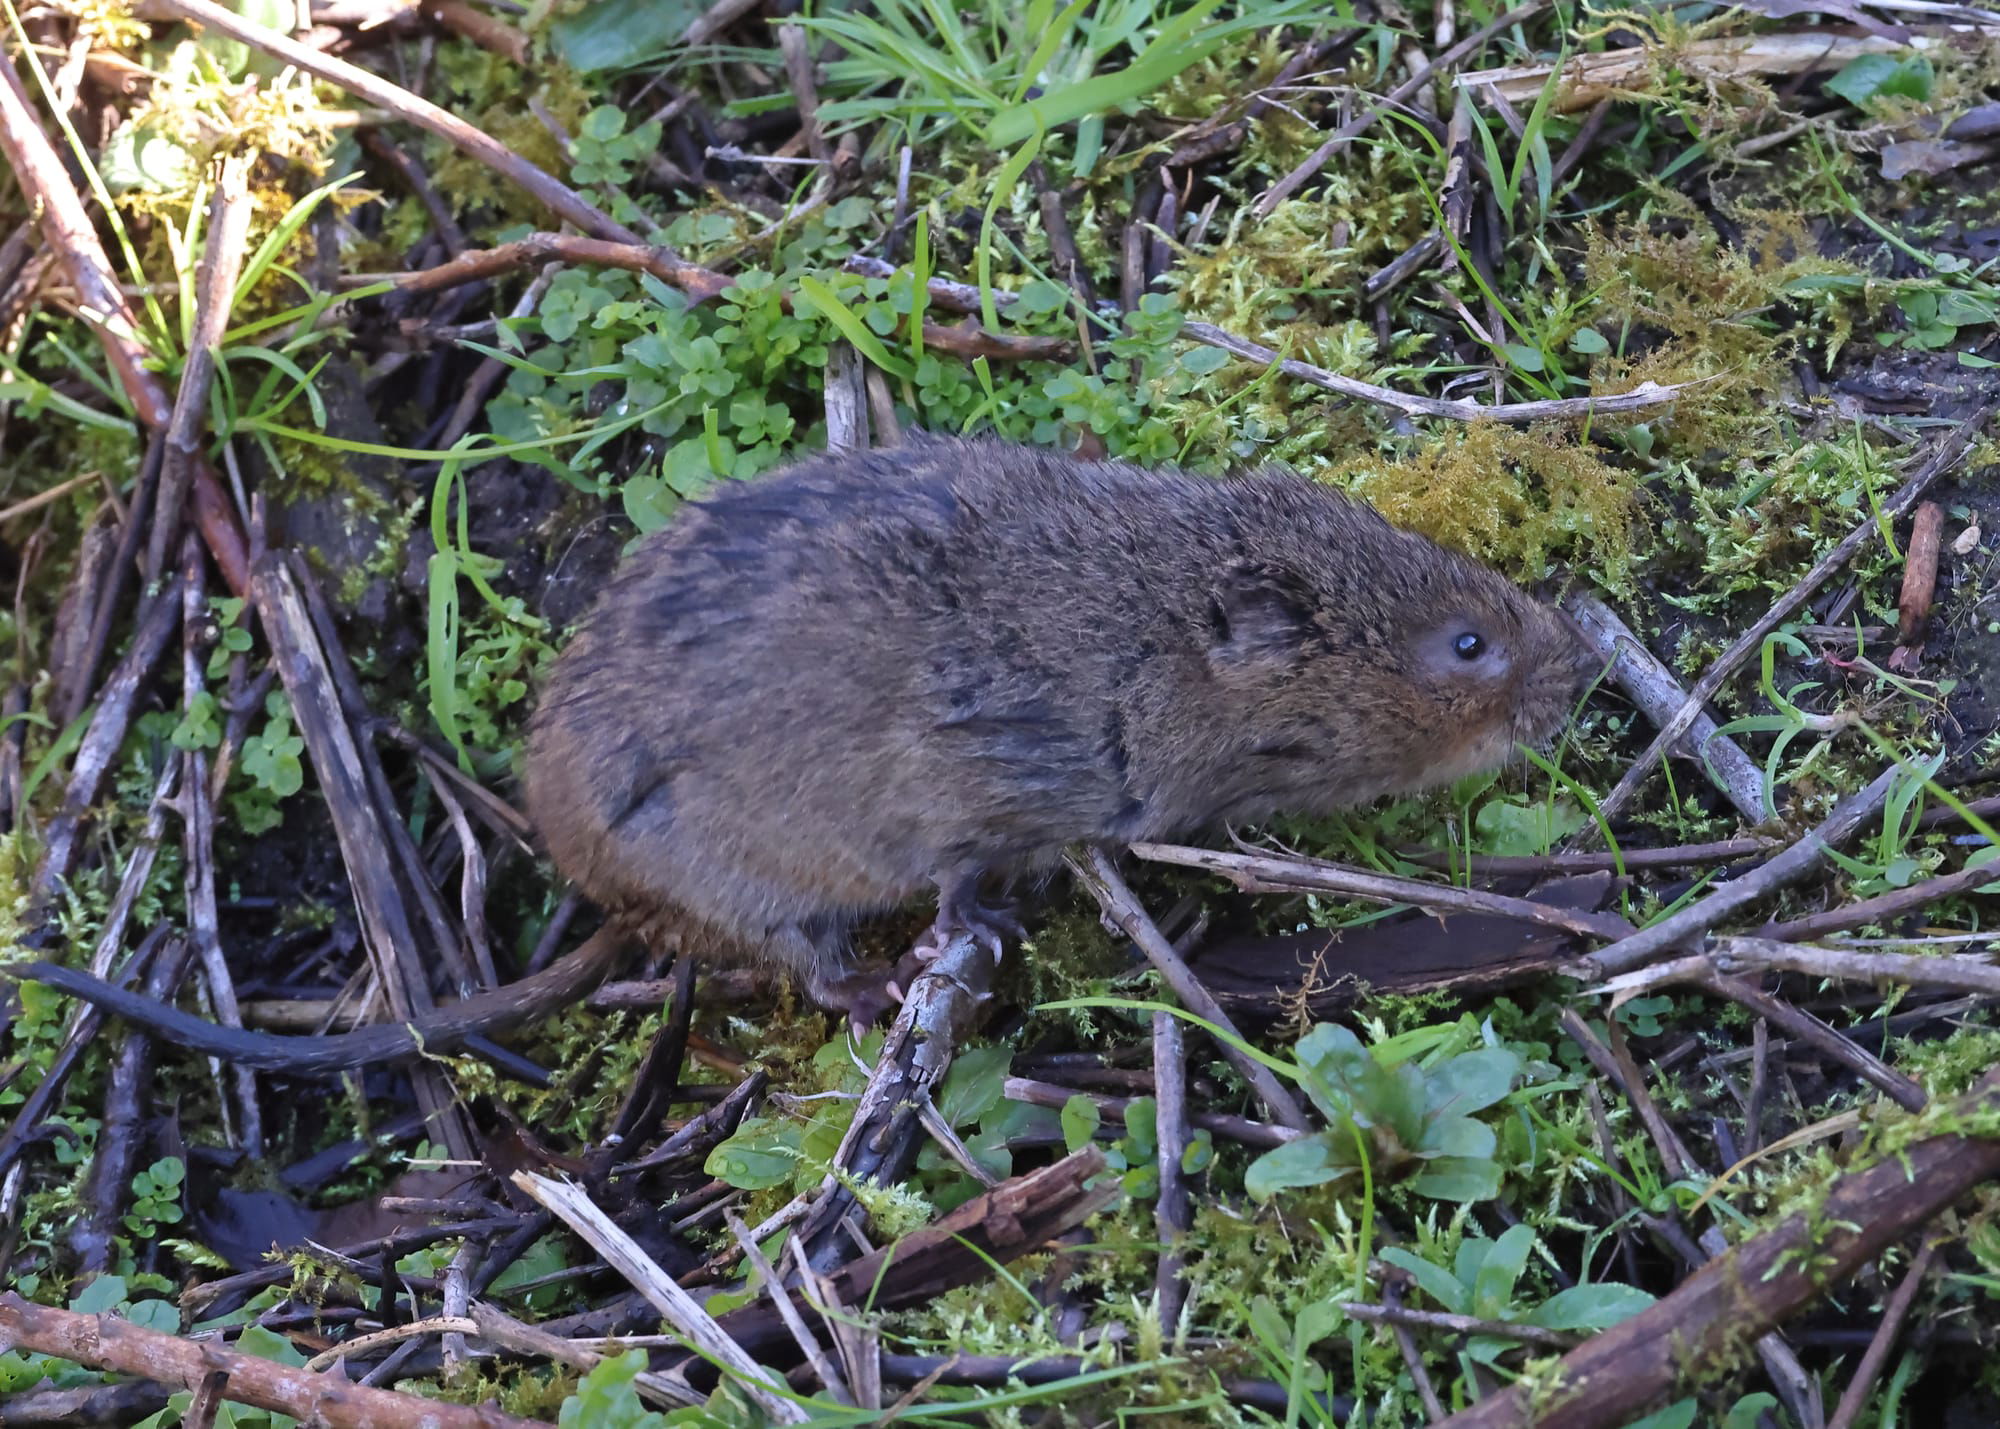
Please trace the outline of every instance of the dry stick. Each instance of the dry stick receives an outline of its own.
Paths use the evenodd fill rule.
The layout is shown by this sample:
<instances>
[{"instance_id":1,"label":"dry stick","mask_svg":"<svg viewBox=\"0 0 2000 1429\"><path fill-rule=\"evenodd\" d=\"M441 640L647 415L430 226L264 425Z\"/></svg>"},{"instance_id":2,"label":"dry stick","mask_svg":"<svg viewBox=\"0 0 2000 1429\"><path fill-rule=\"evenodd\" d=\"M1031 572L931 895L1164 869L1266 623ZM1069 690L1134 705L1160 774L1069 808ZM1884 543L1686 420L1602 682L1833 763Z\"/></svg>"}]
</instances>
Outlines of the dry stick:
<instances>
[{"instance_id":1,"label":"dry stick","mask_svg":"<svg viewBox=\"0 0 2000 1429\"><path fill-rule=\"evenodd\" d=\"M1686 867L1728 862L1767 854L1781 845L1776 839L1754 835L1707 843L1653 848L1623 848L1617 856L1608 852L1515 856L1468 855L1459 850L1398 849L1398 857L1423 867L1466 871L1475 876L1512 877L1644 869Z\"/></svg>"},{"instance_id":2,"label":"dry stick","mask_svg":"<svg viewBox=\"0 0 2000 1429\"><path fill-rule=\"evenodd\" d=\"M1240 1044L1245 1040L1215 998L1195 977L1123 881L1108 854L1093 845L1083 857L1067 852L1064 863L1092 894L1105 912L1144 953L1185 1008L1228 1034L1217 1042L1276 1121L1296 1131L1307 1132L1311 1127L1297 1101L1269 1069L1243 1051Z\"/></svg>"},{"instance_id":3,"label":"dry stick","mask_svg":"<svg viewBox=\"0 0 2000 1429\"><path fill-rule=\"evenodd\" d=\"M249 46L384 109L442 139L516 184L561 218L593 236L636 245L641 238L532 163L520 158L504 145L445 110L376 75L245 19L211 0L158 0L159 9Z\"/></svg>"},{"instance_id":4,"label":"dry stick","mask_svg":"<svg viewBox=\"0 0 2000 1429\"><path fill-rule=\"evenodd\" d=\"M1413 73L1369 109L1342 126L1304 161L1264 192L1253 208L1254 217L1260 222L1268 218L1273 210L1322 168L1339 148L1353 141L1385 113L1405 102L1438 74L1448 70L1483 47L1489 40L1541 11L1541 0L1533 0L1504 14L1468 36Z\"/></svg>"},{"instance_id":5,"label":"dry stick","mask_svg":"<svg viewBox=\"0 0 2000 1429\"><path fill-rule=\"evenodd\" d=\"M481 1339L491 1346L518 1354L538 1356L587 1373L603 1360L602 1353L521 1321L484 1302L474 1301L469 1307L469 1316L478 1327ZM636 1378L635 1388L660 1402L676 1406L695 1406L706 1402L706 1397L693 1392L687 1384L647 1371Z\"/></svg>"},{"instance_id":6,"label":"dry stick","mask_svg":"<svg viewBox=\"0 0 2000 1429\"><path fill-rule=\"evenodd\" d=\"M424 15L435 20L449 30L486 50L509 60L516 65L525 67L529 63L530 41L525 33L462 0L426 0L421 8Z\"/></svg>"},{"instance_id":7,"label":"dry stick","mask_svg":"<svg viewBox=\"0 0 2000 1429\"><path fill-rule=\"evenodd\" d=\"M1921 1245L1908 1270L1890 1297L1876 1331L1827 1425L1827 1429L1853 1429L1899 1335L1939 1248L1939 1240L1927 1238Z\"/></svg>"},{"instance_id":8,"label":"dry stick","mask_svg":"<svg viewBox=\"0 0 2000 1429\"><path fill-rule=\"evenodd\" d=\"M1900 1073L1813 1015L1723 972L1706 958L1686 960L1697 965L1686 980L1710 993L1738 1003L1798 1039L1819 1048L1889 1096L1907 1111L1917 1112L1927 1104L1928 1097L1920 1084Z\"/></svg>"},{"instance_id":9,"label":"dry stick","mask_svg":"<svg viewBox=\"0 0 2000 1429\"><path fill-rule=\"evenodd\" d=\"M101 1124L94 1148L83 1198L85 1210L68 1237L81 1271L90 1276L109 1269L117 1247L116 1222L125 1209L146 1123L154 1050L152 1039L141 1029L130 1028L113 1055L99 1112ZM170 939L148 970L145 982L148 994L165 1000L174 997L188 970L191 952L185 941Z\"/></svg>"},{"instance_id":10,"label":"dry stick","mask_svg":"<svg viewBox=\"0 0 2000 1429\"><path fill-rule=\"evenodd\" d=\"M409 1060L454 1050L472 1038L488 1035L538 1019L582 1000L617 965L627 948L623 933L606 927L546 968L504 987L436 1009L414 1020L370 1025L337 1035L293 1036L226 1028L77 970L42 961L0 966L0 976L37 981L147 1028L179 1046L257 1068L306 1075L333 1075L380 1063Z\"/></svg>"},{"instance_id":11,"label":"dry stick","mask_svg":"<svg viewBox=\"0 0 2000 1429\"><path fill-rule=\"evenodd\" d=\"M1051 186L1041 160L1037 158L1028 165L1027 176L1035 191L1044 234L1049 244L1052 266L1087 308L1095 304L1095 293L1088 273L1079 254L1064 205L1062 191Z\"/></svg>"},{"instance_id":12,"label":"dry stick","mask_svg":"<svg viewBox=\"0 0 2000 1429\"><path fill-rule=\"evenodd\" d=\"M76 751L62 805L44 833L44 854L35 876L32 907L46 907L58 884L67 880L74 869L82 823L98 799L102 782L125 738L139 694L179 620L177 579L141 623L126 653L102 687L95 713Z\"/></svg>"},{"instance_id":13,"label":"dry stick","mask_svg":"<svg viewBox=\"0 0 2000 1429\"><path fill-rule=\"evenodd\" d=\"M1944 512L1936 502L1925 501L1917 507L1907 548L1904 578L1899 595L1898 644L1908 647L1917 643L1933 601L1939 558Z\"/></svg>"},{"instance_id":14,"label":"dry stick","mask_svg":"<svg viewBox=\"0 0 2000 1429\"><path fill-rule=\"evenodd\" d=\"M1933 1137L1902 1149L1866 1170L1839 1176L1818 1206L1783 1220L1703 1267L1664 1299L1571 1352L1551 1371L1520 1382L1446 1421L1450 1429L1587 1429L1626 1422L1686 1384L1734 1361L1744 1347L1854 1273L1889 1245L1928 1221L2000 1170L2000 1141L1955 1134ZM2000 1074L1988 1073L1973 1092L1948 1107L1940 1125L1987 1125L2000 1109Z\"/></svg>"},{"instance_id":15,"label":"dry stick","mask_svg":"<svg viewBox=\"0 0 2000 1429\"><path fill-rule=\"evenodd\" d=\"M833 1365L800 1314L789 1292L746 1224L732 1210L724 1209L723 1217L742 1254L756 1274L802 1354L823 1387L838 1404L851 1407L855 1401L840 1373Z\"/></svg>"},{"instance_id":16,"label":"dry stick","mask_svg":"<svg viewBox=\"0 0 2000 1429\"><path fill-rule=\"evenodd\" d=\"M1156 1272L1155 1289L1161 1331L1172 1342L1189 1289L1183 1278L1185 1255L1181 1244L1191 1227L1191 1199L1182 1165L1190 1138L1186 1076L1185 1035L1182 1020L1164 1011L1152 1015L1153 1070L1156 1093L1156 1161L1158 1181L1155 1219L1161 1245Z\"/></svg>"},{"instance_id":17,"label":"dry stick","mask_svg":"<svg viewBox=\"0 0 2000 1429\"><path fill-rule=\"evenodd\" d=\"M184 892L189 940L201 966L218 1024L241 1028L242 1019L233 981L220 942L214 850L215 817L208 781L207 751L194 747L184 751L181 805L185 867ZM203 652L197 637L208 618L202 551L192 532L183 540L183 708L190 711L206 689ZM263 1131L255 1070L238 1064L231 1069L238 1109L238 1144L255 1160L263 1157Z\"/></svg>"},{"instance_id":18,"label":"dry stick","mask_svg":"<svg viewBox=\"0 0 2000 1429\"><path fill-rule=\"evenodd\" d=\"M1671 1179L1684 1179L1694 1170L1685 1147L1661 1114L1639 1070L1620 1040L1610 1043L1597 1036L1574 1008L1566 1008L1558 1019L1564 1032L1573 1039L1602 1078L1620 1088L1650 1137ZM1613 1021L1606 1025L1613 1038L1618 1038L1618 1025Z\"/></svg>"},{"instance_id":19,"label":"dry stick","mask_svg":"<svg viewBox=\"0 0 2000 1429\"><path fill-rule=\"evenodd\" d=\"M1826 859L1827 850L1839 848L1869 819L1879 812L1903 771L1901 764L1891 766L1863 789L1842 799L1819 825L1775 857L1742 877L1721 885L1705 897L1637 933L1575 961L1569 970L1571 975L1594 981L1652 962L1710 930L1742 908L1815 872Z\"/></svg>"},{"instance_id":20,"label":"dry stick","mask_svg":"<svg viewBox=\"0 0 2000 1429\"><path fill-rule=\"evenodd\" d=\"M808 1413L769 1379L770 1372L759 1366L716 1322L705 1309L575 1185L527 1171L516 1171L510 1179L514 1185L563 1221L638 1291L703 1354L719 1362L767 1417L781 1424L806 1423Z\"/></svg>"},{"instance_id":21,"label":"dry stick","mask_svg":"<svg viewBox=\"0 0 2000 1429\"><path fill-rule=\"evenodd\" d=\"M949 1070L960 1028L970 1023L977 1004L986 998L993 969L992 956L970 934L954 939L913 983L890 1030L832 1163L847 1179L887 1185L906 1174L916 1159L921 1123L918 1113ZM830 1170L817 1201L796 1235L803 1260L818 1272L827 1273L850 1257L840 1229L859 1202Z\"/></svg>"},{"instance_id":22,"label":"dry stick","mask_svg":"<svg viewBox=\"0 0 2000 1429\"><path fill-rule=\"evenodd\" d=\"M1608 1025L1613 1040L1610 1046L1598 1039L1573 1008L1565 1010L1559 1022L1603 1077L1623 1089L1669 1173L1676 1180L1695 1175L1710 1179L1661 1115L1615 1021ZM1805 1377L1789 1344L1775 1333L1759 1335L1755 1346L1775 1389L1803 1423L1816 1422L1803 1411L1812 1399L1801 1387ZM1691 1267L1725 1253L1727 1244L1720 1231L1712 1225L1701 1233L1698 1245L1688 1239L1676 1221L1648 1219L1646 1223L1671 1244L1675 1244Z\"/></svg>"},{"instance_id":23,"label":"dry stick","mask_svg":"<svg viewBox=\"0 0 2000 1429\"><path fill-rule=\"evenodd\" d=\"M1610 663L1610 679L1655 726L1664 725L1688 698L1673 674L1616 614L1593 596L1578 594L1563 602L1601 663ZM1703 711L1691 727L1682 747L1747 822L1756 825L1771 816L1763 771L1733 740L1719 734L1715 720Z\"/></svg>"},{"instance_id":24,"label":"dry stick","mask_svg":"<svg viewBox=\"0 0 2000 1429\"><path fill-rule=\"evenodd\" d=\"M431 183L422 166L380 129L371 127L361 131L358 137L362 147L391 167L423 207L448 257L456 258L469 248L468 239L449 206Z\"/></svg>"},{"instance_id":25,"label":"dry stick","mask_svg":"<svg viewBox=\"0 0 2000 1429\"><path fill-rule=\"evenodd\" d=\"M1525 921L1601 940L1621 940L1632 937L1633 926L1617 914L1559 907L1531 900L1357 870L1319 860L1283 855L1253 855L1142 841L1131 846L1131 853L1142 859L1205 870L1227 879L1243 892L1331 892L1387 904L1407 904Z\"/></svg>"},{"instance_id":26,"label":"dry stick","mask_svg":"<svg viewBox=\"0 0 2000 1429\"><path fill-rule=\"evenodd\" d=\"M798 108L801 128L809 155L829 167L820 182L830 181L833 151L826 138L818 116L819 100L814 75L814 64L806 32L799 24L793 22L777 26L779 46L789 85Z\"/></svg>"},{"instance_id":27,"label":"dry stick","mask_svg":"<svg viewBox=\"0 0 2000 1429\"><path fill-rule=\"evenodd\" d=\"M990 1277L993 1267L1042 1249L1121 1196L1117 1176L1107 1176L1104 1152L1087 1145L1061 1160L1004 1182L966 1202L929 1225L847 1263L828 1277L833 1294L826 1303L866 1304L877 1313L914 1307L959 1286ZM720 1322L736 1341L752 1354L761 1356L790 1339L773 1310L760 1304L729 1312Z\"/></svg>"},{"instance_id":28,"label":"dry stick","mask_svg":"<svg viewBox=\"0 0 2000 1429\"><path fill-rule=\"evenodd\" d=\"M1710 378L1666 387L1647 380L1622 393L1576 398L1488 404L1459 399L1440 399L1396 392L1293 359L1207 323L1191 321L1182 325L1182 335L1266 366L1275 365L1282 374L1353 400L1362 401L1410 415L1469 421L1481 420L1516 423L1587 418L1643 411L1670 404L1686 391Z\"/></svg>"},{"instance_id":29,"label":"dry stick","mask_svg":"<svg viewBox=\"0 0 2000 1429\"><path fill-rule=\"evenodd\" d=\"M1359 1321L1437 1330L1453 1334L1500 1337L1544 1349L1563 1351L1573 1348L1579 1343L1575 1335L1524 1324L1492 1321L1460 1314L1416 1310L1400 1306L1377 1305L1365 1302L1341 1302L1338 1308L1347 1316Z\"/></svg>"},{"instance_id":30,"label":"dry stick","mask_svg":"<svg viewBox=\"0 0 2000 1429\"><path fill-rule=\"evenodd\" d=\"M1727 937L1715 939L1709 957L1725 972L1784 972L1835 980L1897 983L1987 997L2000 997L2000 966L1971 956L1867 953L1773 941L1763 937Z\"/></svg>"},{"instance_id":31,"label":"dry stick","mask_svg":"<svg viewBox=\"0 0 2000 1429\"><path fill-rule=\"evenodd\" d=\"M136 845L129 849L119 885L108 910L89 965L91 976L107 977L125 938L134 907L151 879L165 827L166 805L178 779L179 765L165 761L149 804L146 825ZM59 1054L57 1064L47 1069L0 1139L0 1171L8 1168L61 1090L68 1072L61 1065L75 1060ZM63 1049L75 1048L77 1052L95 1038L102 1023L101 1011L87 1006L74 1012L64 1032ZM137 971L150 957L150 949L143 943L128 971Z\"/></svg>"},{"instance_id":32,"label":"dry stick","mask_svg":"<svg viewBox=\"0 0 2000 1429\"><path fill-rule=\"evenodd\" d=\"M1708 667L1689 691L1687 699L1599 805L1599 814L1606 823L1620 815L1666 752L1679 744L1720 688L1743 662L1759 651L1765 638L1805 603L1820 585L1856 555L1882 528L1872 513L1823 557L1803 577ZM1880 508L1879 522L1889 523L1911 508L1939 478L1965 454L2000 404L1990 403L1961 423L1936 445L1920 467ZM1579 833L1578 842L1595 838L1595 823Z\"/></svg>"},{"instance_id":33,"label":"dry stick","mask_svg":"<svg viewBox=\"0 0 2000 1429\"><path fill-rule=\"evenodd\" d=\"M11 1292L0 1293L0 1344L8 1349L41 1353L99 1370L114 1370L195 1392L213 1372L228 1375L224 1398L332 1429L551 1429L545 1422L518 1418L489 1405L469 1407L418 1396L361 1386L229 1349L214 1340L199 1341L143 1329L111 1315L91 1315L32 1304Z\"/></svg>"},{"instance_id":34,"label":"dry stick","mask_svg":"<svg viewBox=\"0 0 2000 1429\"><path fill-rule=\"evenodd\" d=\"M1445 1418L1445 1412L1424 1364L1423 1357L1411 1327L1393 1316L1387 1318L1402 1358L1423 1406L1427 1422L1435 1424ZM1383 1285L1384 1309L1394 1312L1403 1309L1402 1298L1411 1279L1406 1275L1386 1277Z\"/></svg>"},{"instance_id":35,"label":"dry stick","mask_svg":"<svg viewBox=\"0 0 2000 1429\"><path fill-rule=\"evenodd\" d=\"M139 337L136 316L113 275L112 264L60 157L41 129L11 60L0 62L0 147L31 206L39 206L44 242L59 259L77 296L76 307L95 329L111 367L143 427L156 432L167 427L172 407L161 382L145 365L150 355ZM230 501L212 470L203 462L193 470L195 516L226 583L239 595L247 585L249 556Z\"/></svg>"},{"instance_id":36,"label":"dry stick","mask_svg":"<svg viewBox=\"0 0 2000 1429\"><path fill-rule=\"evenodd\" d=\"M1003 1093L1006 1099L1061 1110L1074 1096L1085 1095L1097 1106L1103 1118L1112 1121L1122 1117L1135 1098L1084 1091L1075 1088L1022 1077L1010 1076L1004 1080ZM1262 1149L1269 1149L1299 1138L1299 1132L1233 1115L1209 1111L1193 1111L1189 1116L1190 1125L1209 1131L1214 1136Z\"/></svg>"},{"instance_id":37,"label":"dry stick","mask_svg":"<svg viewBox=\"0 0 2000 1429\"><path fill-rule=\"evenodd\" d=\"M63 695L59 724L65 728L81 714L93 691L96 674L111 643L112 628L126 594L136 576L141 541L149 523L152 504L164 471L166 443L163 431L151 432L119 531L118 543L94 608L84 649L73 667L56 670L58 691ZM139 618L143 624L145 606L142 601Z\"/></svg>"},{"instance_id":38,"label":"dry stick","mask_svg":"<svg viewBox=\"0 0 2000 1429\"><path fill-rule=\"evenodd\" d=\"M647 273L683 291L696 303L718 297L736 282L730 275L684 261L667 248L541 231L493 248L470 251L445 263L416 272L357 275L345 281L363 286L386 281L405 293L427 293L477 281L538 264L557 261ZM1010 334L924 322L923 335L927 348L969 359L983 356L996 361L1065 360L1075 346L1066 339L1030 334ZM966 312L978 312L977 289L933 279L930 292L936 305ZM876 259L850 258L847 270L875 276L895 272L894 268ZM940 285L955 296L960 289L974 294L970 309L939 298ZM1014 294L995 295L1002 308L1016 300ZM780 299L787 312L792 310L794 298L787 292Z\"/></svg>"},{"instance_id":39,"label":"dry stick","mask_svg":"<svg viewBox=\"0 0 2000 1429\"><path fill-rule=\"evenodd\" d=\"M1963 868L1870 898L1780 923L1767 924L1755 931L1757 937L1789 942L1814 940L1831 934L1887 921L2000 880L2000 871L1990 865Z\"/></svg>"},{"instance_id":40,"label":"dry stick","mask_svg":"<svg viewBox=\"0 0 2000 1429\"><path fill-rule=\"evenodd\" d=\"M240 154L223 157L207 215L204 251L197 268L194 327L168 426L165 472L155 503L145 568L148 585L156 581L176 548L185 499L202 456L202 435L207 423L209 396L215 373L216 357L229 322L255 207L247 193L253 156Z\"/></svg>"},{"instance_id":41,"label":"dry stick","mask_svg":"<svg viewBox=\"0 0 2000 1429\"><path fill-rule=\"evenodd\" d=\"M416 937L388 858L389 840L367 788L356 742L345 715L323 650L294 578L282 559L274 556L262 561L252 580L253 599L314 768L323 789L360 914L366 942L391 1010L404 1021L430 1005L431 993L422 970L414 965Z\"/></svg>"}]
</instances>

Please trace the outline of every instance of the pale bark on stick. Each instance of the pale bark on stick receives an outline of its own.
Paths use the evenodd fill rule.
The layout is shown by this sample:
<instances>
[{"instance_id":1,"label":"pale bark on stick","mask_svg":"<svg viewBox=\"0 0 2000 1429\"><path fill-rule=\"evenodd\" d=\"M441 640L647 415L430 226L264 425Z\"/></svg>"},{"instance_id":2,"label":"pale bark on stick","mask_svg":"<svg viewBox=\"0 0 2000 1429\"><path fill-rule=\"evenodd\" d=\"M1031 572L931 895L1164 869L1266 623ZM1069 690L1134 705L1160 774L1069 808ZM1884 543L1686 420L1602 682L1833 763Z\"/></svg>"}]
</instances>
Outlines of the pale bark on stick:
<instances>
[{"instance_id":1,"label":"pale bark on stick","mask_svg":"<svg viewBox=\"0 0 2000 1429\"><path fill-rule=\"evenodd\" d=\"M546 1422L519 1418L489 1405L471 1407L360 1385L226 1348L215 1341L188 1339L138 1327L111 1315L91 1315L33 1304L10 1292L0 1293L0 1348L46 1354L95 1369L118 1371L194 1392L216 1371L228 1377L221 1397L331 1429L550 1429Z\"/></svg>"}]
</instances>

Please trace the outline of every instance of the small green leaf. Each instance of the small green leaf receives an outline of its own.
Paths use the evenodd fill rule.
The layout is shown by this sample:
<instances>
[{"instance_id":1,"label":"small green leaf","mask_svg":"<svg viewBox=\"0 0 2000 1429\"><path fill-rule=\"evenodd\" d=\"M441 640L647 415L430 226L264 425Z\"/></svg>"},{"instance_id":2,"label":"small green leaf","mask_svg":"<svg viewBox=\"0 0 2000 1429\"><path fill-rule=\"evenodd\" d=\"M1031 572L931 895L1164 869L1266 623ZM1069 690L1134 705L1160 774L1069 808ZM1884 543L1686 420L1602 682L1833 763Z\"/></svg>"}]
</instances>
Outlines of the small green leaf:
<instances>
[{"instance_id":1,"label":"small green leaf","mask_svg":"<svg viewBox=\"0 0 2000 1429\"><path fill-rule=\"evenodd\" d=\"M1061 1123L1066 1149L1071 1155L1090 1144L1101 1121L1101 1114L1095 1102L1086 1095L1080 1093L1069 1097L1061 1111Z\"/></svg>"},{"instance_id":2,"label":"small green leaf","mask_svg":"<svg viewBox=\"0 0 2000 1429\"><path fill-rule=\"evenodd\" d=\"M1329 1155L1324 1136L1312 1135L1289 1142L1266 1152L1247 1168L1244 1179L1245 1191L1257 1200L1267 1200L1281 1189L1320 1185L1349 1173L1350 1168L1339 1166Z\"/></svg>"},{"instance_id":3,"label":"small green leaf","mask_svg":"<svg viewBox=\"0 0 2000 1429\"><path fill-rule=\"evenodd\" d=\"M1935 72L1928 60L1920 56L1902 58L1881 54L1867 54L1852 60L1824 84L1825 89L1859 108L1878 97L1899 97L1922 101L1930 97Z\"/></svg>"},{"instance_id":4,"label":"small green leaf","mask_svg":"<svg viewBox=\"0 0 2000 1429\"><path fill-rule=\"evenodd\" d=\"M1410 1182L1411 1190L1430 1199L1465 1204L1494 1199L1500 1193L1502 1181L1500 1168L1490 1160L1444 1157L1427 1163L1425 1169Z\"/></svg>"},{"instance_id":5,"label":"small green leaf","mask_svg":"<svg viewBox=\"0 0 2000 1429\"><path fill-rule=\"evenodd\" d=\"M124 1302L128 1293L128 1283L123 1277L101 1273L71 1299L69 1308L77 1313L94 1314L114 1310Z\"/></svg>"},{"instance_id":6,"label":"small green leaf","mask_svg":"<svg viewBox=\"0 0 2000 1429\"><path fill-rule=\"evenodd\" d=\"M1526 1316L1527 1323L1553 1330L1594 1332L1605 1329L1652 1305L1656 1297L1639 1288L1615 1282L1600 1282L1574 1286L1557 1292Z\"/></svg>"}]
</instances>

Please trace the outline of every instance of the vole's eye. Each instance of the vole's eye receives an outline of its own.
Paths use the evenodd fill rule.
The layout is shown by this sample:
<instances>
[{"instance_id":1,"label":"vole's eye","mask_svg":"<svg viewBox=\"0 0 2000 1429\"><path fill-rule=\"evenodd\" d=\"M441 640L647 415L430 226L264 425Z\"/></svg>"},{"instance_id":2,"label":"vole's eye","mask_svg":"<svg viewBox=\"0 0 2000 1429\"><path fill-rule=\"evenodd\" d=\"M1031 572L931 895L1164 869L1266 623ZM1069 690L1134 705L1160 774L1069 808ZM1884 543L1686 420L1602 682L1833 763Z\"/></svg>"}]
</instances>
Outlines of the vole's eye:
<instances>
[{"instance_id":1,"label":"vole's eye","mask_svg":"<svg viewBox=\"0 0 2000 1429\"><path fill-rule=\"evenodd\" d=\"M1483 637L1475 632L1467 631L1457 635L1452 642L1452 649L1458 658L1465 661L1474 661L1485 653L1487 646Z\"/></svg>"}]
</instances>

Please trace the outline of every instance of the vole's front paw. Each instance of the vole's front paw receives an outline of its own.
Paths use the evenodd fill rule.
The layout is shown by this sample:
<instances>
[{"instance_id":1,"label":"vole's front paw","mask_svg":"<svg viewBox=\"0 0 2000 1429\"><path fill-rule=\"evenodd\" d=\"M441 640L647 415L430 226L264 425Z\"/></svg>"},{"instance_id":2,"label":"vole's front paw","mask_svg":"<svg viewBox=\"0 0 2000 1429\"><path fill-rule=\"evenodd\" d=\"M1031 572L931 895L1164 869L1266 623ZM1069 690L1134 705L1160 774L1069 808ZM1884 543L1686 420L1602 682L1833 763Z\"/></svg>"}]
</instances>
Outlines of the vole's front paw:
<instances>
[{"instance_id":1,"label":"vole's front paw","mask_svg":"<svg viewBox=\"0 0 2000 1429\"><path fill-rule=\"evenodd\" d=\"M968 935L990 952L996 966L1002 961L1005 939L1010 937L1018 941L1026 937L1026 929L1009 907L980 904L971 900L942 899L936 918L919 938L908 956L927 964L933 961L956 939Z\"/></svg>"}]
</instances>

